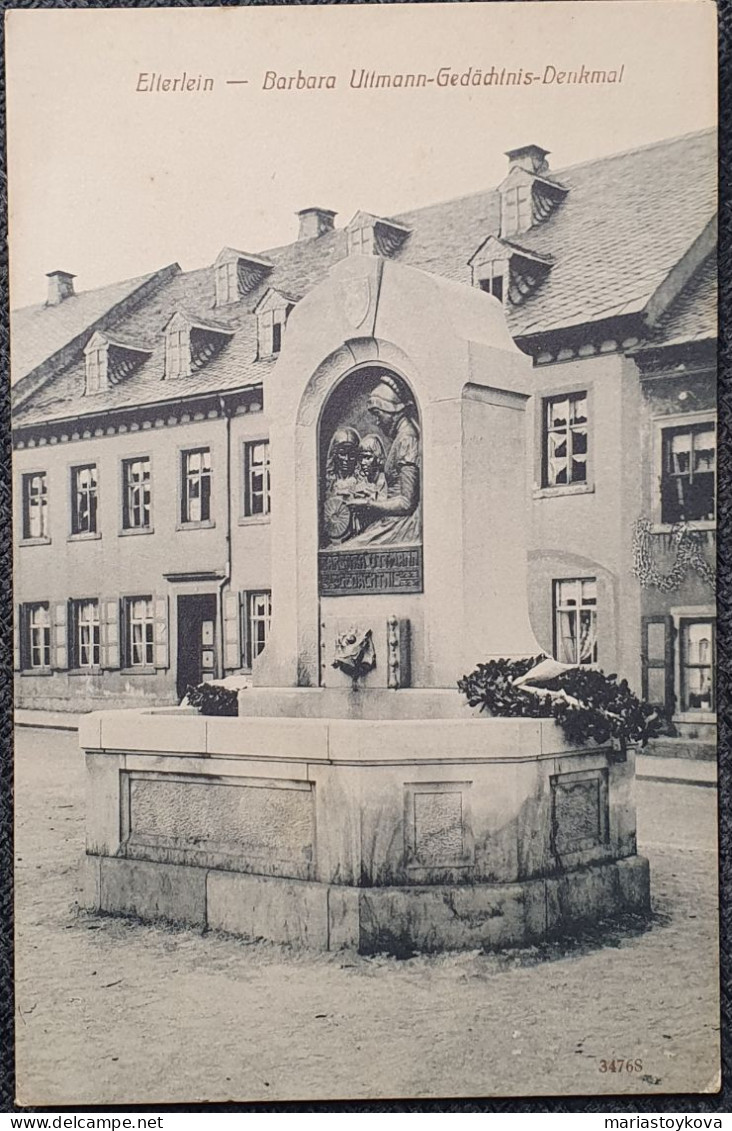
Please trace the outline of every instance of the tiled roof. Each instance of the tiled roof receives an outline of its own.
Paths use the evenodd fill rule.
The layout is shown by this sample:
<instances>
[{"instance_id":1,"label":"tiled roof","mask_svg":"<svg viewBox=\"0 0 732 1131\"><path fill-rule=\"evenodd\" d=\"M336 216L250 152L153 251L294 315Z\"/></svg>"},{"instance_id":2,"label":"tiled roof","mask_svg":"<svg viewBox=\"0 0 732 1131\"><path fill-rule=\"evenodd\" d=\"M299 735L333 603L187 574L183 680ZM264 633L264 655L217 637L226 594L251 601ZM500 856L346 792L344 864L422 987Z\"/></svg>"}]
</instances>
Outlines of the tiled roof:
<instances>
[{"instance_id":1,"label":"tiled roof","mask_svg":"<svg viewBox=\"0 0 732 1131\"><path fill-rule=\"evenodd\" d=\"M716 210L716 139L713 131L706 131L557 171L556 175L569 191L565 200L547 220L519 237L524 248L551 257L555 263L544 284L520 306L508 309L508 320L513 336L525 336L642 310L652 293L704 228ZM470 284L467 262L483 238L500 230L499 196L497 191L425 208L396 218L415 229L396 259Z\"/></svg>"},{"instance_id":2,"label":"tiled roof","mask_svg":"<svg viewBox=\"0 0 732 1131\"><path fill-rule=\"evenodd\" d=\"M155 272L115 284L73 295L56 305L37 304L11 311L11 379L14 384L97 322L121 302L130 297L138 288L154 278Z\"/></svg>"},{"instance_id":3,"label":"tiled roof","mask_svg":"<svg viewBox=\"0 0 732 1131\"><path fill-rule=\"evenodd\" d=\"M716 137L708 130L555 172L569 191L565 200L546 221L520 236L525 250L554 262L544 282L519 306L506 308L509 325L515 338L642 311L654 291L705 228L716 209ZM83 355L16 412L18 424L129 405L150 403L206 391L224 391L259 383L274 362L257 359L256 305L271 287L285 294L303 295L323 279L331 267L347 254L347 230L337 229L321 236L260 252L275 265L259 285L238 302L216 309L213 267L177 274L113 328L127 339L156 344L152 356L127 381L86 398ZM396 261L470 285L470 257L489 235L499 233L500 199L494 190L406 212L393 220L413 230L393 257ZM233 339L203 367L188 377L164 382L164 346L161 331L177 309L204 320L224 315L227 324L238 327Z\"/></svg>"},{"instance_id":4,"label":"tiled roof","mask_svg":"<svg viewBox=\"0 0 732 1131\"><path fill-rule=\"evenodd\" d=\"M654 338L666 345L678 344L713 339L717 334L717 263L715 255L711 255L700 267L679 296L659 321Z\"/></svg>"}]
</instances>

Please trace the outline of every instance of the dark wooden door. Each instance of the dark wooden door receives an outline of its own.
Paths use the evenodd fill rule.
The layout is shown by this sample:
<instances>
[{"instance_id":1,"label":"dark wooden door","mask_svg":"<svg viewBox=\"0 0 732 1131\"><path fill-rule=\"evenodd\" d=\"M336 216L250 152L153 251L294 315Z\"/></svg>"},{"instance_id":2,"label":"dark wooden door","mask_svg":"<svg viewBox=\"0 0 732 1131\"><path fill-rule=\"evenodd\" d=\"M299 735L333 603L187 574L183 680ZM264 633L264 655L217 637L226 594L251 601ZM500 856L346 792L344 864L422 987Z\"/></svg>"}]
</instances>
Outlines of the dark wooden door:
<instances>
[{"instance_id":1,"label":"dark wooden door","mask_svg":"<svg viewBox=\"0 0 732 1131\"><path fill-rule=\"evenodd\" d=\"M187 688L217 678L216 617L216 594L196 594L178 597L177 689L179 698L184 696Z\"/></svg>"}]
</instances>

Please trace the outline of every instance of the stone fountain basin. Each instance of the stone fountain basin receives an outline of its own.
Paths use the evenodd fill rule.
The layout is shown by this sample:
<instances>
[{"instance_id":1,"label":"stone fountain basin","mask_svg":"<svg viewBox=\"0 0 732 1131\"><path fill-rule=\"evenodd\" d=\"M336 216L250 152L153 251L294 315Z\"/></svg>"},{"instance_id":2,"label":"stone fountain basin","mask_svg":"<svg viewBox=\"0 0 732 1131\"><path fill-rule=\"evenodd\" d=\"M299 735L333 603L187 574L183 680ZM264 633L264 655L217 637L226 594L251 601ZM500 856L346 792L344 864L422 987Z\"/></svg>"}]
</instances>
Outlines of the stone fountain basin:
<instances>
[{"instance_id":1,"label":"stone fountain basin","mask_svg":"<svg viewBox=\"0 0 732 1131\"><path fill-rule=\"evenodd\" d=\"M284 715L208 719L180 709L99 712L85 718L79 728L87 775L86 903L95 910L177 922L322 949L353 947L362 952L520 946L623 911L642 913L649 909L648 863L636 854L633 749L622 755L610 747L572 748L552 720L477 718L297 718Z\"/></svg>"}]
</instances>

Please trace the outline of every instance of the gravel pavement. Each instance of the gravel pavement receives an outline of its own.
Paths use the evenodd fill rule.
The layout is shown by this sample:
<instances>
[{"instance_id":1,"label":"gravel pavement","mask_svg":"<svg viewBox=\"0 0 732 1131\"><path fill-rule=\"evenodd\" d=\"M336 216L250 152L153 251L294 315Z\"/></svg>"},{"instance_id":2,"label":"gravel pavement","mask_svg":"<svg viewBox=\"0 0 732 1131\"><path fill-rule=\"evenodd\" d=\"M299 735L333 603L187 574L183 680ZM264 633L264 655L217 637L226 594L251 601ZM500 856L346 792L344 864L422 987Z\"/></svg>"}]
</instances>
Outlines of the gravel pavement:
<instances>
[{"instance_id":1,"label":"gravel pavement","mask_svg":"<svg viewBox=\"0 0 732 1131\"><path fill-rule=\"evenodd\" d=\"M398 960L384 957L364 958L349 952L315 954L222 936L91 915L79 910L78 864L83 850L83 768L75 733L19 730L16 749L16 1054L18 1102L27 1105L153 1104L166 1102L471 1097L572 1094L696 1092L718 1088L719 1043L716 836L716 790L648 781L637 782L639 847L651 860L654 918L648 929L609 927L598 937L493 956L476 952ZM633 1073L617 1069L620 1061L633 1063Z\"/></svg>"}]
</instances>

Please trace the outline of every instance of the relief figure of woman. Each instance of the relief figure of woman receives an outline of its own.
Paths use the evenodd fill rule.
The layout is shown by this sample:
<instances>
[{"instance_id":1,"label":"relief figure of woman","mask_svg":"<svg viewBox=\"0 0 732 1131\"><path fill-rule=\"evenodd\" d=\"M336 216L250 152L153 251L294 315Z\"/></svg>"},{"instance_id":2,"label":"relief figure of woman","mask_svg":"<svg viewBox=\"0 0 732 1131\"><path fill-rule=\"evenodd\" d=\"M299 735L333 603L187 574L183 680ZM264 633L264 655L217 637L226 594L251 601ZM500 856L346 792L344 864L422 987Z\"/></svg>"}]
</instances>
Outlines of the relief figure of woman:
<instances>
[{"instance_id":1,"label":"relief figure of woman","mask_svg":"<svg viewBox=\"0 0 732 1131\"><path fill-rule=\"evenodd\" d=\"M366 546L393 545L408 545L418 543L421 537L420 474L420 436L415 404L403 395L398 386L387 378L383 378L368 397L368 411L383 434L392 441L386 460L383 473L386 484L386 492L365 503L356 497L345 501L353 513L360 531L347 541L348 549Z\"/></svg>"}]
</instances>

